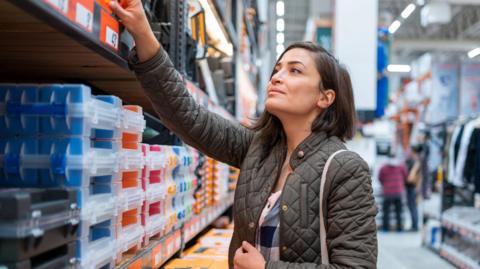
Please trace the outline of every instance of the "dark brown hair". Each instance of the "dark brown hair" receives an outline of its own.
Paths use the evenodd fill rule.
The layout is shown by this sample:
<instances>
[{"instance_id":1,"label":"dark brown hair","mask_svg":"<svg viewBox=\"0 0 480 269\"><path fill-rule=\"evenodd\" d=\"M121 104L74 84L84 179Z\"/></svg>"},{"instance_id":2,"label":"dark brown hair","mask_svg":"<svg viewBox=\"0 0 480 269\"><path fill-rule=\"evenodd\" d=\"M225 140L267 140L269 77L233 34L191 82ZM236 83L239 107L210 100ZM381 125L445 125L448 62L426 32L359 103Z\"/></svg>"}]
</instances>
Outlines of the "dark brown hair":
<instances>
[{"instance_id":1,"label":"dark brown hair","mask_svg":"<svg viewBox=\"0 0 480 269\"><path fill-rule=\"evenodd\" d=\"M336 95L334 102L322 113L316 118L312 124L312 132L324 132L329 136L336 136L344 141L353 138L355 130L356 115L353 96L352 85L349 73L343 65L340 65L337 59L322 47L311 42L297 42L290 45L279 57L277 63L287 51L296 48L304 49L312 53L315 61L317 70L320 75L320 91L324 91L330 89L334 91ZM266 148L272 148L275 144L285 142L285 136L282 124L278 118L265 110L251 129L258 131L265 144ZM272 72L270 80L274 73Z\"/></svg>"}]
</instances>

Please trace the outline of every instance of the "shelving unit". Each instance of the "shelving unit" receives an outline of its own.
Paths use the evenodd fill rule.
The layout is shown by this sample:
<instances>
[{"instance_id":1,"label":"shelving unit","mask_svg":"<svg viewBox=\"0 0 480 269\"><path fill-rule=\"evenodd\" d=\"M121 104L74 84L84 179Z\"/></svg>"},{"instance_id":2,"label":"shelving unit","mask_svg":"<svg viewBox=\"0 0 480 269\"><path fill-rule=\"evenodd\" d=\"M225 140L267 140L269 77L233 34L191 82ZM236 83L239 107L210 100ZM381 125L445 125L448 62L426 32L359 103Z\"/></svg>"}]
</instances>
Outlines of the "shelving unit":
<instances>
[{"instance_id":1,"label":"shelving unit","mask_svg":"<svg viewBox=\"0 0 480 269\"><path fill-rule=\"evenodd\" d=\"M133 256L117 267L119 269L158 268L162 265L182 249L185 243L189 241L210 225L210 223L221 215L233 202L233 197L229 197L212 208L207 208L202 214L195 216L180 228L172 232L166 236L158 240L152 240L149 245L141 250L137 255Z\"/></svg>"},{"instance_id":2,"label":"shelving unit","mask_svg":"<svg viewBox=\"0 0 480 269\"><path fill-rule=\"evenodd\" d=\"M0 70L0 82L21 83L81 83L95 87L103 92L120 97L125 103L141 106L151 122L158 121L153 108L132 71L128 67L128 53L133 46L133 39L111 12L106 0L0 0L0 33L2 37L0 44L0 56L2 63ZM202 213L194 216L180 227L162 238L151 240L149 244L134 255L125 255L123 261L117 268L158 268L183 248L185 244L207 227L233 203L233 196L220 202L215 206L204 209ZM234 121L235 117L213 101L191 81L186 81L187 88L197 102L212 111ZM223 22L235 47L238 42L235 30L231 22ZM225 15L221 13L222 20Z\"/></svg>"},{"instance_id":3,"label":"shelving unit","mask_svg":"<svg viewBox=\"0 0 480 269\"><path fill-rule=\"evenodd\" d=\"M129 70L127 58L128 52L133 46L133 41L129 33L124 30L103 0L27 0L23 1L7 0L0 0L0 33L2 37L0 56L4 68L0 68L0 82L32 81L37 82L85 82L104 91L117 96L127 103L142 106L145 112L155 114L152 105L144 93L133 72ZM188 88L199 103L224 116L233 119L225 110L213 102L196 86L191 82L187 82ZM92 16L92 20L88 24L92 26L90 31L75 20L83 6ZM117 36L118 41L117 46L113 46L106 41L107 31L110 37Z\"/></svg>"}]
</instances>

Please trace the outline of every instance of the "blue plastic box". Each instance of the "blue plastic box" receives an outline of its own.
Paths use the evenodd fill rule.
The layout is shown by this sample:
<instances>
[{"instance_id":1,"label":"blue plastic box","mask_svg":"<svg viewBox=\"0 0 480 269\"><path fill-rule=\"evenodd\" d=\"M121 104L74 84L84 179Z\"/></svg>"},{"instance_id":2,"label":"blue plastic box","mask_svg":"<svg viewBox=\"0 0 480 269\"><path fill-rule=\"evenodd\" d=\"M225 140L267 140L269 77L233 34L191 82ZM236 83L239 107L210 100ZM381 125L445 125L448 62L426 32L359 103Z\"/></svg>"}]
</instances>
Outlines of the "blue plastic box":
<instances>
[{"instance_id":1,"label":"blue plastic box","mask_svg":"<svg viewBox=\"0 0 480 269\"><path fill-rule=\"evenodd\" d=\"M16 136L36 136L40 135L57 136L83 136L98 139L118 139L122 135L120 130L124 113L122 107L122 101L116 96L92 96L90 87L79 84L51 84L47 85L27 84L0 84L0 124L1 136L5 137Z\"/></svg>"},{"instance_id":2,"label":"blue plastic box","mask_svg":"<svg viewBox=\"0 0 480 269\"><path fill-rule=\"evenodd\" d=\"M92 141L84 138L72 137L70 138L46 138L38 139L30 138L0 139L0 186L7 187L56 187L60 186L69 187L87 188L91 185L93 180L112 182L119 178L118 170L120 159L118 155L119 146L116 142L108 141Z\"/></svg>"}]
</instances>

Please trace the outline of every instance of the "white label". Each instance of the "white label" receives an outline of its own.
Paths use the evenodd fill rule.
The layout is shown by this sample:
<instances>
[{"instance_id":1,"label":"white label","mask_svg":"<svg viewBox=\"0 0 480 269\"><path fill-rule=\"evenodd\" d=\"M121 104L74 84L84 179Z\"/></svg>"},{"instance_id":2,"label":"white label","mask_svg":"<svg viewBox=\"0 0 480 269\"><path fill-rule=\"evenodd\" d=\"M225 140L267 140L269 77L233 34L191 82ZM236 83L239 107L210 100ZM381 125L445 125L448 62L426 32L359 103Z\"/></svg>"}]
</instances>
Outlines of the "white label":
<instances>
[{"instance_id":1,"label":"white label","mask_svg":"<svg viewBox=\"0 0 480 269\"><path fill-rule=\"evenodd\" d=\"M160 250L159 253L156 254L154 258L154 265L159 265L161 261L162 257L161 252Z\"/></svg>"},{"instance_id":2,"label":"white label","mask_svg":"<svg viewBox=\"0 0 480 269\"><path fill-rule=\"evenodd\" d=\"M107 44L108 44L115 48L118 48L118 33L111 29L110 27L106 26L106 40Z\"/></svg>"},{"instance_id":3,"label":"white label","mask_svg":"<svg viewBox=\"0 0 480 269\"><path fill-rule=\"evenodd\" d=\"M87 30L91 32L92 31L93 21L93 16L92 12L91 12L81 4L79 3L77 3L76 10L76 22L77 22L82 26L86 28Z\"/></svg>"},{"instance_id":4,"label":"white label","mask_svg":"<svg viewBox=\"0 0 480 269\"><path fill-rule=\"evenodd\" d=\"M69 0L46 0L46 1L60 10L64 13L68 13L68 6Z\"/></svg>"}]
</instances>

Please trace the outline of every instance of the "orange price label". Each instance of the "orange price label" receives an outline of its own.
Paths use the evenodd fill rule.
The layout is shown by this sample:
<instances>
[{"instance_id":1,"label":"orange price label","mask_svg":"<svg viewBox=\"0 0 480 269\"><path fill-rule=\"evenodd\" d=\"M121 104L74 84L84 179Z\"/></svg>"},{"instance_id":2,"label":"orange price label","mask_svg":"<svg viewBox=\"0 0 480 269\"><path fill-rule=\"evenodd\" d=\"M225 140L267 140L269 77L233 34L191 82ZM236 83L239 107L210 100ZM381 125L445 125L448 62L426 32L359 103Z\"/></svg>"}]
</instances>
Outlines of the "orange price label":
<instances>
[{"instance_id":1,"label":"orange price label","mask_svg":"<svg viewBox=\"0 0 480 269\"><path fill-rule=\"evenodd\" d=\"M105 43L116 51L118 51L119 37L119 22L111 15L102 10L101 13L101 19L100 38L101 42Z\"/></svg>"},{"instance_id":2,"label":"orange price label","mask_svg":"<svg viewBox=\"0 0 480 269\"><path fill-rule=\"evenodd\" d=\"M94 1L92 0L77 0L74 4L74 22L76 23L89 32L93 32L94 14Z\"/></svg>"},{"instance_id":3,"label":"orange price label","mask_svg":"<svg viewBox=\"0 0 480 269\"><path fill-rule=\"evenodd\" d=\"M152 263L152 267L155 268L159 268L162 262L162 244L158 244L157 246L152 249L152 259L151 257Z\"/></svg>"},{"instance_id":4,"label":"orange price label","mask_svg":"<svg viewBox=\"0 0 480 269\"><path fill-rule=\"evenodd\" d=\"M69 12L71 9L69 5L70 0L44 0L44 2L48 4L50 6L64 15L67 16Z\"/></svg>"},{"instance_id":5,"label":"orange price label","mask_svg":"<svg viewBox=\"0 0 480 269\"><path fill-rule=\"evenodd\" d=\"M142 259L138 259L128 266L128 269L142 269L143 264L142 263Z\"/></svg>"}]
</instances>

